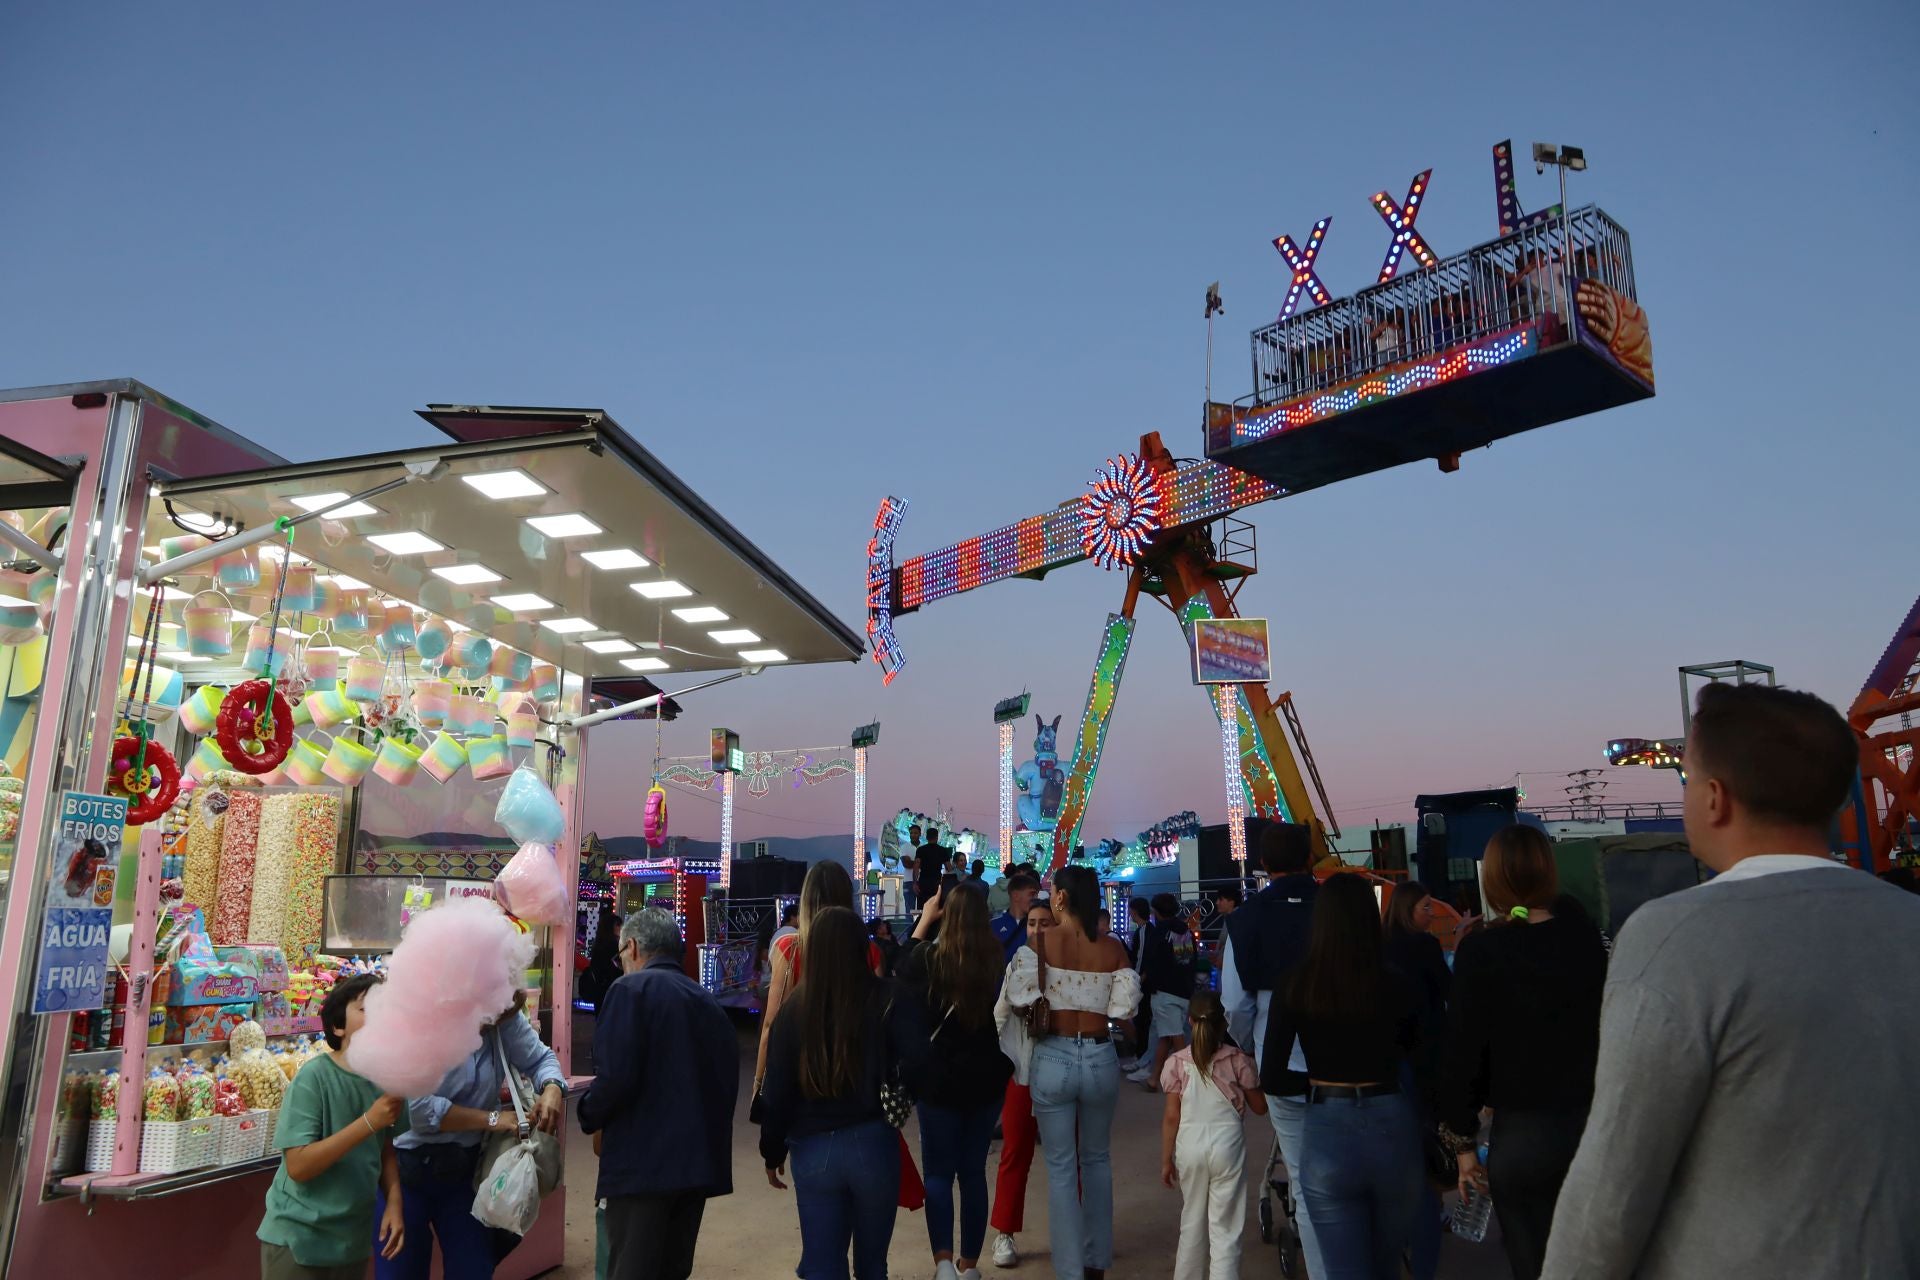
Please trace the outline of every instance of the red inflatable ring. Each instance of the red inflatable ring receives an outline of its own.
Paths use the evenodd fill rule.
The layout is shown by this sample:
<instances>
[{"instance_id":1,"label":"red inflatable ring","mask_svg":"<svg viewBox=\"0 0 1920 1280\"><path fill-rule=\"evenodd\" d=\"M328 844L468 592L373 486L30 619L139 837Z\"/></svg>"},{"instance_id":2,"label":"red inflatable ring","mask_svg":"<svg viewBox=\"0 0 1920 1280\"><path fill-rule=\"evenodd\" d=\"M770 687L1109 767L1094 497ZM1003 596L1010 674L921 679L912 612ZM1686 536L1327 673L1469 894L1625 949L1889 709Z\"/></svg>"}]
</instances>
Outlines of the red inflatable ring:
<instances>
[{"instance_id":1,"label":"red inflatable ring","mask_svg":"<svg viewBox=\"0 0 1920 1280\"><path fill-rule=\"evenodd\" d=\"M293 713L285 697L275 690L267 679L255 679L238 684L223 699L216 721L216 740L225 758L236 769L247 774L265 774L278 767L288 755L293 739ZM262 734L261 721L270 721L270 733Z\"/></svg>"},{"instance_id":2,"label":"red inflatable ring","mask_svg":"<svg viewBox=\"0 0 1920 1280\"><path fill-rule=\"evenodd\" d=\"M115 740L107 790L128 797L130 804L126 821L128 826L141 826L156 820L169 810L179 795L180 772L172 753L159 743L148 740L142 756L140 739L130 736Z\"/></svg>"}]
</instances>

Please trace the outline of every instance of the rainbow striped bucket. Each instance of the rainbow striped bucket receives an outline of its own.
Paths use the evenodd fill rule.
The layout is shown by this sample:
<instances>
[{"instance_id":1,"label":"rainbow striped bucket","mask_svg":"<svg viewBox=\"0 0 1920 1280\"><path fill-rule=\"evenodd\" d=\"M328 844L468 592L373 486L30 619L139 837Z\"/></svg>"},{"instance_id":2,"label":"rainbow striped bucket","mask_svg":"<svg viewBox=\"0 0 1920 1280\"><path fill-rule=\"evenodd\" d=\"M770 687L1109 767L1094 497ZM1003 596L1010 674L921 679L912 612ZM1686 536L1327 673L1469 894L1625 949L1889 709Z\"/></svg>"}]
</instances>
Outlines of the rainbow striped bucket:
<instances>
[{"instance_id":1,"label":"rainbow striped bucket","mask_svg":"<svg viewBox=\"0 0 1920 1280\"><path fill-rule=\"evenodd\" d=\"M256 547L249 546L218 556L213 562L215 577L222 587L232 589L250 589L258 586L261 580L261 569Z\"/></svg>"},{"instance_id":2,"label":"rainbow striped bucket","mask_svg":"<svg viewBox=\"0 0 1920 1280\"><path fill-rule=\"evenodd\" d=\"M184 770L185 774L199 782L203 782L212 772L230 768L215 740L208 738L202 738L192 754Z\"/></svg>"},{"instance_id":3,"label":"rainbow striped bucket","mask_svg":"<svg viewBox=\"0 0 1920 1280\"><path fill-rule=\"evenodd\" d=\"M448 727L454 732L471 737L482 737L492 734L494 726L493 708L481 697L470 695L458 695L453 698L450 710Z\"/></svg>"},{"instance_id":4,"label":"rainbow striped bucket","mask_svg":"<svg viewBox=\"0 0 1920 1280\"><path fill-rule=\"evenodd\" d=\"M349 732L367 732L357 726L348 726L334 738L322 769L326 776L342 786L351 787L359 785L373 768L377 758L376 750L345 736Z\"/></svg>"},{"instance_id":5,"label":"rainbow striped bucket","mask_svg":"<svg viewBox=\"0 0 1920 1280\"><path fill-rule=\"evenodd\" d=\"M327 780L325 769L328 754L310 740L296 739L282 767L292 781L301 786L319 786Z\"/></svg>"},{"instance_id":6,"label":"rainbow striped bucket","mask_svg":"<svg viewBox=\"0 0 1920 1280\"><path fill-rule=\"evenodd\" d=\"M232 653L232 610L226 596L219 592L210 590L197 593L184 608L183 614L188 652L201 657L226 657ZM209 597L218 602L210 604L201 603Z\"/></svg>"},{"instance_id":7,"label":"rainbow striped bucket","mask_svg":"<svg viewBox=\"0 0 1920 1280\"><path fill-rule=\"evenodd\" d=\"M224 688L211 684L201 686L192 696L183 700L179 714L182 725L192 735L203 738L213 733L217 725L217 716L227 692Z\"/></svg>"},{"instance_id":8,"label":"rainbow striped bucket","mask_svg":"<svg viewBox=\"0 0 1920 1280\"><path fill-rule=\"evenodd\" d=\"M368 593L363 590L343 590L340 594L333 622L335 629L345 634L365 634L369 628L369 616Z\"/></svg>"},{"instance_id":9,"label":"rainbow striped bucket","mask_svg":"<svg viewBox=\"0 0 1920 1280\"><path fill-rule=\"evenodd\" d=\"M346 696L354 702L369 703L379 700L384 692L386 663L380 658L363 652L350 659L345 685Z\"/></svg>"},{"instance_id":10,"label":"rainbow striped bucket","mask_svg":"<svg viewBox=\"0 0 1920 1280\"><path fill-rule=\"evenodd\" d=\"M445 680L427 679L415 683L412 693L412 703L414 711L422 726L430 728L438 728L445 724L450 713L453 699L453 686Z\"/></svg>"},{"instance_id":11,"label":"rainbow striped bucket","mask_svg":"<svg viewBox=\"0 0 1920 1280\"><path fill-rule=\"evenodd\" d=\"M290 613L303 613L312 611L315 601L316 578L313 563L289 563L282 568L283 592L281 599L281 610Z\"/></svg>"},{"instance_id":12,"label":"rainbow striped bucket","mask_svg":"<svg viewBox=\"0 0 1920 1280\"><path fill-rule=\"evenodd\" d=\"M311 690L301 704L310 716L314 725L319 728L330 729L352 718L358 710L353 700L349 699L337 679L323 684Z\"/></svg>"},{"instance_id":13,"label":"rainbow striped bucket","mask_svg":"<svg viewBox=\"0 0 1920 1280\"><path fill-rule=\"evenodd\" d=\"M381 741L373 769L374 774L394 786L409 786L420 771L424 749L399 738L390 736Z\"/></svg>"},{"instance_id":14,"label":"rainbow striped bucket","mask_svg":"<svg viewBox=\"0 0 1920 1280\"><path fill-rule=\"evenodd\" d=\"M556 700L560 693L560 682L558 670L552 664L534 664L531 673L531 693L537 702L548 702Z\"/></svg>"},{"instance_id":15,"label":"rainbow striped bucket","mask_svg":"<svg viewBox=\"0 0 1920 1280\"><path fill-rule=\"evenodd\" d=\"M445 784L468 762L468 752L460 741L447 732L443 731L436 734L424 753L421 763L422 769L437 782Z\"/></svg>"},{"instance_id":16,"label":"rainbow striped bucket","mask_svg":"<svg viewBox=\"0 0 1920 1280\"><path fill-rule=\"evenodd\" d=\"M449 651L453 638L452 630L445 620L436 617L430 619L418 628L415 648L423 660L431 662L440 658Z\"/></svg>"},{"instance_id":17,"label":"rainbow striped bucket","mask_svg":"<svg viewBox=\"0 0 1920 1280\"><path fill-rule=\"evenodd\" d=\"M514 766L510 757L508 739L500 735L491 735L474 739L466 744L470 767L475 778L485 780L505 776L513 772Z\"/></svg>"}]
</instances>

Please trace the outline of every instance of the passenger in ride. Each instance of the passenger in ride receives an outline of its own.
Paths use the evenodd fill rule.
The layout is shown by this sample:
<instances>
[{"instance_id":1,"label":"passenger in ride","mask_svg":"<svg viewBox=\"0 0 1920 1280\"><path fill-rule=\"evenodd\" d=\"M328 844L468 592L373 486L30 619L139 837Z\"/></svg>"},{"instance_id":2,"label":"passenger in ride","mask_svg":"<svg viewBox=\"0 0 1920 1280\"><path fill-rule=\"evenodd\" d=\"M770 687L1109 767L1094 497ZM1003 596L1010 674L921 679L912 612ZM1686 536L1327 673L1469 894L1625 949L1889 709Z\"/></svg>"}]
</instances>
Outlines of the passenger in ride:
<instances>
[{"instance_id":1,"label":"passenger in ride","mask_svg":"<svg viewBox=\"0 0 1920 1280\"><path fill-rule=\"evenodd\" d=\"M1857 785L1860 746L1840 713L1810 694L1762 685L1709 684L1701 689L1686 740L1684 818L1689 848L1715 878L1640 906L1619 932L1605 990L1593 1108L1554 1216L1544 1276L1737 1277L1920 1276L1920 1216L1911 1212L1911 1187L1920 1186L1920 1141L1911 1094L1913 1064L1920 1060L1920 996L1906 976L1920 971L1920 901L1830 856L1829 825Z\"/></svg>"},{"instance_id":2,"label":"passenger in ride","mask_svg":"<svg viewBox=\"0 0 1920 1280\"><path fill-rule=\"evenodd\" d=\"M1324 1267L1311 1273L1318 1280L1397 1280L1418 1205L1423 1169L1415 1109L1401 1087L1403 1061L1418 1037L1417 999L1411 981L1386 964L1380 913L1371 883L1355 874L1334 874L1318 889L1306 959L1288 974L1273 1002L1266 1032L1262 1088L1269 1093L1280 1091L1296 1041L1303 1053L1310 1085L1299 1176Z\"/></svg>"},{"instance_id":3,"label":"passenger in ride","mask_svg":"<svg viewBox=\"0 0 1920 1280\"><path fill-rule=\"evenodd\" d=\"M1559 889L1551 841L1537 828L1514 825L1495 833L1482 856L1482 881L1492 925L1458 944L1452 981L1450 1025L1439 1110L1443 1138L1456 1153L1460 1189L1489 1190L1511 1269L1518 1280L1533 1280L1541 1273L1555 1204L1587 1119L1599 1039L1599 1015L1607 961L1598 931L1585 917L1555 910ZM1480 1111L1489 1105L1494 1111L1488 1170L1482 1170L1477 1155Z\"/></svg>"},{"instance_id":4,"label":"passenger in ride","mask_svg":"<svg viewBox=\"0 0 1920 1280\"><path fill-rule=\"evenodd\" d=\"M1110 1035L1111 1021L1131 1017L1139 1004L1140 981L1119 941L1099 936L1099 887L1091 868L1069 865L1055 873L1053 905L1058 923L1018 952L1006 977L1006 997L1013 1008L1026 1010L1044 995L1049 1009L1045 1035L1033 1047L1030 1069L1032 1098L1048 1173L1052 1260L1057 1280L1102 1280L1113 1259L1113 1196L1110 1139L1120 1074Z\"/></svg>"}]
</instances>

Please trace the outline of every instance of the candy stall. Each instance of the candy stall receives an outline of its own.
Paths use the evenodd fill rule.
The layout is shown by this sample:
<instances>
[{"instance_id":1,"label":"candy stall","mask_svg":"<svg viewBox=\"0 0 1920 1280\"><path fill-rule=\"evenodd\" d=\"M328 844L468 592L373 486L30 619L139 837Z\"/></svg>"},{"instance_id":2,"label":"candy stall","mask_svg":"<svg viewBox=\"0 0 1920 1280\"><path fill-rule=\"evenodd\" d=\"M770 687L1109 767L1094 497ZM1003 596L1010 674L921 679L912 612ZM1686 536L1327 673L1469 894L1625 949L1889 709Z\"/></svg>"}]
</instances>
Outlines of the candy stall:
<instances>
[{"instance_id":1,"label":"candy stall","mask_svg":"<svg viewBox=\"0 0 1920 1280\"><path fill-rule=\"evenodd\" d=\"M135 382L0 391L0 892L0 989L11 1006L5 1027L3 1256L20 1275L74 1274L179 1248L173 1275L250 1275L279 1099L295 1073L320 1050L319 1003L342 976L382 969L411 920L464 897L493 901L533 943L525 1013L570 1067L585 756L594 723L656 710L667 686L678 696L784 664L857 660L861 641L601 412L430 406L410 430L424 443L389 453L294 464ZM560 1264L567 1188L561 1185L497 1274L508 1280ZM631 867L622 890L661 896L697 931L693 868ZM665 825L635 800L627 829ZM726 863L697 869L724 890Z\"/></svg>"}]
</instances>

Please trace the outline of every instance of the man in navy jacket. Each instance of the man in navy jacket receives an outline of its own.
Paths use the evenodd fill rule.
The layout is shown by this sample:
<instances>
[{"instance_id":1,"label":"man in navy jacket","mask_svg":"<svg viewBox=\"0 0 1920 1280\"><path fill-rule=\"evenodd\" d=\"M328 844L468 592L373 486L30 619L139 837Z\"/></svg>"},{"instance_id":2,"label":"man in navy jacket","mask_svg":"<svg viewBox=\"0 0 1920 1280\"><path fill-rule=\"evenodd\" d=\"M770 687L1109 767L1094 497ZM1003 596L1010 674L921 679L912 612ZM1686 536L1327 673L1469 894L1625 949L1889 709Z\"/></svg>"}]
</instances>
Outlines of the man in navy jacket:
<instances>
[{"instance_id":1,"label":"man in navy jacket","mask_svg":"<svg viewBox=\"0 0 1920 1280\"><path fill-rule=\"evenodd\" d=\"M596 1191L606 1202L610 1280L684 1280L691 1275L697 1237L706 1200L732 1192L732 1128L740 1075L740 1044L730 1021L713 996L684 974L678 959L682 941L671 913L652 908L630 915L621 929L620 957L625 973L610 987L599 1008L593 1048L596 1077L578 1107L582 1129L591 1134L605 1130Z\"/></svg>"}]
</instances>

